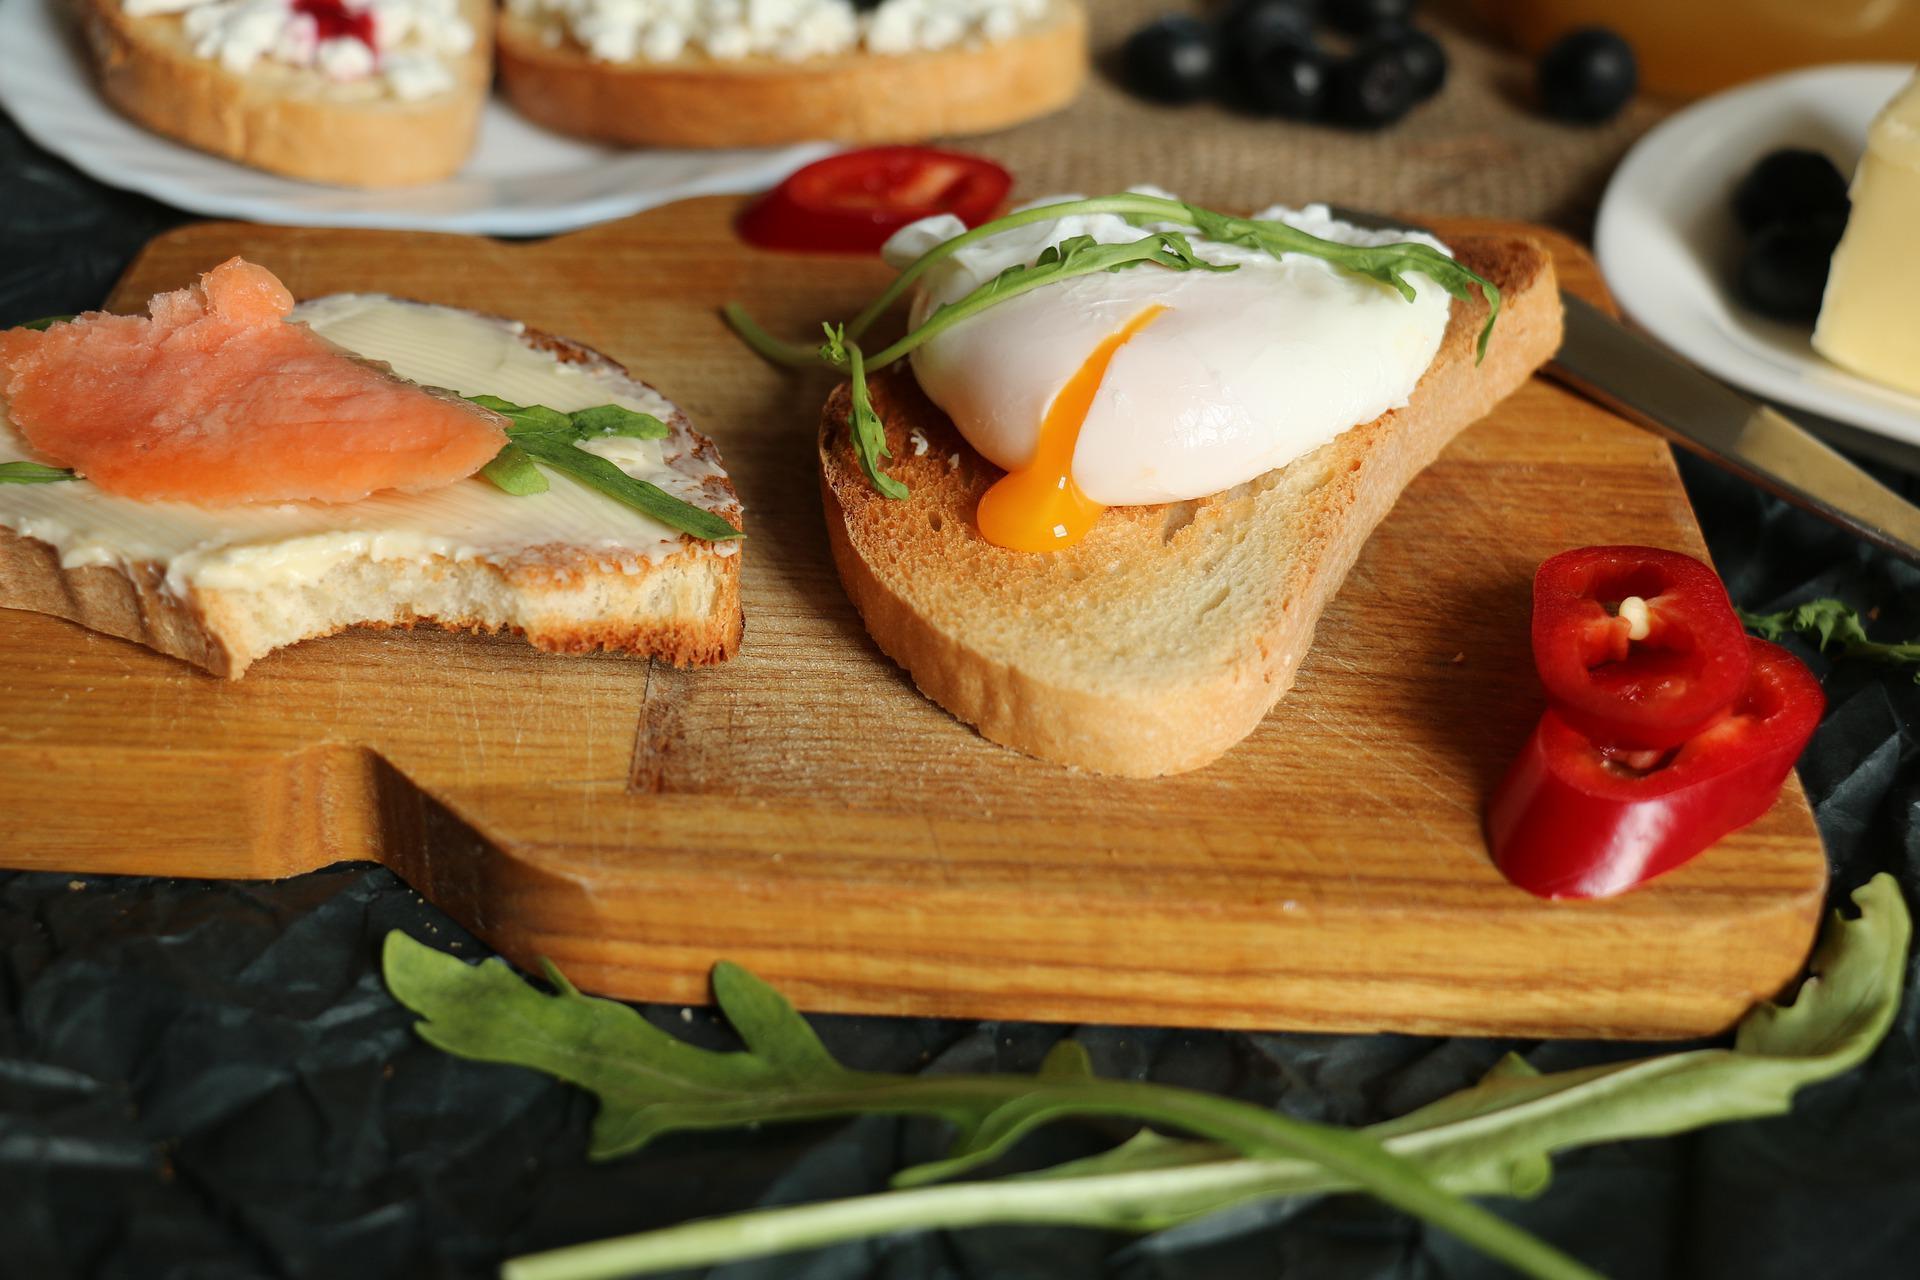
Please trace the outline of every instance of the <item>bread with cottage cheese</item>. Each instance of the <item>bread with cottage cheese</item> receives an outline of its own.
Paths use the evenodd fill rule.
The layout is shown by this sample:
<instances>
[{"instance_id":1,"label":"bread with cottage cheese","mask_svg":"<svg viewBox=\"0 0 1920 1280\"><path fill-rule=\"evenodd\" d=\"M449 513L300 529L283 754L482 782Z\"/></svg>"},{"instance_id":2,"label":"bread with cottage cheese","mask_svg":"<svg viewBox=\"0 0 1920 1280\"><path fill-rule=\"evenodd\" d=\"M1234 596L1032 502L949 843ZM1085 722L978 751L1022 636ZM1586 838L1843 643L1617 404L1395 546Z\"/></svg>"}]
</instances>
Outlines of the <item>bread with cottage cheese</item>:
<instances>
[{"instance_id":1,"label":"bread with cottage cheese","mask_svg":"<svg viewBox=\"0 0 1920 1280\"><path fill-rule=\"evenodd\" d=\"M189 27L188 9L206 7L181 0L77 0L78 17L97 83L107 100L131 120L164 136L228 159L286 177L349 187L388 189L443 180L462 168L471 150L491 83L494 9L490 0L449 0L441 17L463 21L473 36L464 49L432 47L426 35L401 33L391 49L377 55L356 40L327 51L354 55L302 66L263 52L236 70L241 55L223 62L216 35ZM267 37L261 33L235 46L255 47Z\"/></svg>"},{"instance_id":2,"label":"bread with cottage cheese","mask_svg":"<svg viewBox=\"0 0 1920 1280\"><path fill-rule=\"evenodd\" d=\"M887 469L911 489L905 501L879 496L863 476L848 439L849 390L837 389L825 407L817 443L827 526L838 574L874 639L928 697L996 742L1054 762L1115 775L1146 777L1189 771L1214 761L1253 730L1291 685L1320 618L1370 535L1411 481L1459 432L1520 386L1560 345L1561 313L1553 262L1544 249L1525 239L1464 237L1452 243L1458 258L1501 288L1503 308L1485 361L1475 364L1475 343L1488 313L1484 300L1454 301L1443 343L1404 407L1347 431L1312 453L1227 491L1184 503L1108 508L1083 542L1046 555L1008 550L987 543L974 522L980 497L1003 473L973 450L901 365L877 375L870 388L893 454Z\"/></svg>"},{"instance_id":3,"label":"bread with cottage cheese","mask_svg":"<svg viewBox=\"0 0 1920 1280\"><path fill-rule=\"evenodd\" d=\"M513 0L500 13L498 55L501 85L510 102L531 120L562 133L625 145L727 149L825 139L861 145L990 132L1048 114L1075 100L1088 75L1087 20L1080 0L1027 0L1011 34L963 39L942 47L879 53L863 46L800 58L764 52L722 57L673 39L671 56L651 59L632 33L595 51L578 36L582 26L549 0Z\"/></svg>"}]
</instances>

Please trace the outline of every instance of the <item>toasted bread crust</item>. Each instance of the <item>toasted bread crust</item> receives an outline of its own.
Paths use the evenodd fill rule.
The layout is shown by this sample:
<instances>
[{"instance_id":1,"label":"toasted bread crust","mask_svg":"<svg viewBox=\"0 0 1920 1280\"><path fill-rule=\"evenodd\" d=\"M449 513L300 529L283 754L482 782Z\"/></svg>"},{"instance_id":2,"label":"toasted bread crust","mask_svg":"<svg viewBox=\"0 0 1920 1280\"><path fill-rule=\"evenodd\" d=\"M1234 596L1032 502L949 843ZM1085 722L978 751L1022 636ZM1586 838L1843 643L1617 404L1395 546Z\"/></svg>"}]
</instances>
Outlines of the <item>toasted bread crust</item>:
<instances>
[{"instance_id":1,"label":"toasted bread crust","mask_svg":"<svg viewBox=\"0 0 1920 1280\"><path fill-rule=\"evenodd\" d=\"M1486 361L1476 367L1473 346L1487 310L1478 299L1455 303L1444 343L1405 407L1350 430L1312 454L1232 490L1189 503L1110 509L1087 540L1063 552L1041 555L1007 551L985 542L974 523L978 498L1003 473L974 452L904 371L888 370L871 387L894 456L889 470L912 489L907 501L874 494L853 458L846 427L850 399L844 386L828 399L819 436L822 489L831 548L843 583L876 642L929 697L994 741L1061 764L1124 776L1155 777L1202 767L1246 737L1291 685L1317 623L1371 533L1415 476L1460 432L1524 382L1559 346L1562 318L1551 258L1528 240L1467 238L1454 245L1461 259L1500 285L1505 305ZM1090 619L1145 569L1160 583L1200 584L1214 571L1240 591L1239 620L1183 651L1176 635L1163 658L1091 653ZM980 618L978 605L1006 596L1030 612L1030 621ZM1179 630L1178 601L1165 591L1143 607L1167 606L1169 628ZM1076 666L1057 659L1064 648L1088 659Z\"/></svg>"},{"instance_id":2,"label":"toasted bread crust","mask_svg":"<svg viewBox=\"0 0 1920 1280\"><path fill-rule=\"evenodd\" d=\"M504 560L429 558L397 562L364 555L345 560L293 599L290 591L265 601L256 593L197 587L178 594L167 585L166 566L152 562L66 568L50 544L0 527L0 606L52 614L179 658L218 677L238 679L257 658L281 646L359 626L409 628L421 624L477 632L512 631L542 651L577 654L606 650L652 657L683 667L716 664L736 654L744 633L738 550L721 555L712 544L685 535L678 550L652 564L610 564L600 551L561 545L533 547ZM523 339L561 360L632 380L618 362L571 340L529 329ZM716 447L676 409L668 419L667 452L718 463ZM705 481L707 507L737 528L743 527L740 503L729 479L718 474ZM445 602L443 607L421 609L422 602Z\"/></svg>"},{"instance_id":3,"label":"toasted bread crust","mask_svg":"<svg viewBox=\"0 0 1920 1280\"><path fill-rule=\"evenodd\" d=\"M1055 0L1053 14L1030 30L993 44L891 55L853 53L792 63L769 58L726 60L690 57L664 63L595 61L570 37L549 45L541 24L505 11L500 15L498 57L502 88L513 105L534 121L560 132L626 145L707 148L761 146L827 139L851 143L900 142L997 130L1054 112L1077 97L1087 74L1087 22L1080 0Z\"/></svg>"},{"instance_id":4,"label":"toasted bread crust","mask_svg":"<svg viewBox=\"0 0 1920 1280\"><path fill-rule=\"evenodd\" d=\"M450 62L456 82L452 90L413 102L343 91L316 72L272 64L241 76L194 54L185 39L179 15L128 16L117 0L76 0L80 21L101 91L122 113L152 131L238 162L289 177L351 187L380 188L422 184L448 178L463 165L472 147L491 80L493 9L489 0L463 0L463 15L477 33L473 50Z\"/></svg>"}]
</instances>

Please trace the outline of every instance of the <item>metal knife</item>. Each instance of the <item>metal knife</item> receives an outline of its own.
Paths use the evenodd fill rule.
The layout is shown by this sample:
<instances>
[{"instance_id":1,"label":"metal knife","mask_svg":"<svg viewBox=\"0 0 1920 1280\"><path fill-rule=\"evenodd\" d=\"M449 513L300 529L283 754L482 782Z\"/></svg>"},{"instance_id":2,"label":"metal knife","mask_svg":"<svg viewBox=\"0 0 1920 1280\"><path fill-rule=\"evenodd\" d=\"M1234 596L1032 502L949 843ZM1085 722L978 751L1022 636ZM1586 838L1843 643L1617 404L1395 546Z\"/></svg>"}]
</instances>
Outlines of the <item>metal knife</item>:
<instances>
[{"instance_id":1,"label":"metal knife","mask_svg":"<svg viewBox=\"0 0 1920 1280\"><path fill-rule=\"evenodd\" d=\"M1920 510L1786 415L1727 386L1578 297L1561 291L1566 330L1562 347L1544 371L1578 392L1758 486L1908 560L1920 564ZM1363 211L1335 208L1334 215L1359 226L1421 230L1418 226Z\"/></svg>"},{"instance_id":2,"label":"metal knife","mask_svg":"<svg viewBox=\"0 0 1920 1280\"><path fill-rule=\"evenodd\" d=\"M1585 301L1564 292L1565 340L1546 373L1612 410L1765 489L1913 562L1920 563L1920 510L1789 417L1738 392L1691 366L1651 339L1624 326Z\"/></svg>"}]
</instances>

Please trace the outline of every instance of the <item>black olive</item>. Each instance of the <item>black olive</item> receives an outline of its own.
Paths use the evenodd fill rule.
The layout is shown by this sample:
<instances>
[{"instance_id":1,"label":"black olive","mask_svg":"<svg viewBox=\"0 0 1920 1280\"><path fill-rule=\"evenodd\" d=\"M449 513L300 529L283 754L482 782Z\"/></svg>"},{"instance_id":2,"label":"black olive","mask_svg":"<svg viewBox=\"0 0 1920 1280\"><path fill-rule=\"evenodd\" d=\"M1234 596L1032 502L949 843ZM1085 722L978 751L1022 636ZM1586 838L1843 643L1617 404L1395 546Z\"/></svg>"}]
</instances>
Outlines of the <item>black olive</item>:
<instances>
[{"instance_id":1,"label":"black olive","mask_svg":"<svg viewBox=\"0 0 1920 1280\"><path fill-rule=\"evenodd\" d=\"M1358 37L1380 34L1406 26L1410 22L1416 0L1326 0L1323 12L1325 20L1329 25L1346 34Z\"/></svg>"},{"instance_id":2,"label":"black olive","mask_svg":"<svg viewBox=\"0 0 1920 1280\"><path fill-rule=\"evenodd\" d=\"M1213 29L1199 20L1181 15L1167 15L1134 32L1122 49L1122 66L1125 85L1137 95L1160 102L1178 104L1194 102L1210 94L1214 88L1217 53Z\"/></svg>"},{"instance_id":3,"label":"black olive","mask_svg":"<svg viewBox=\"0 0 1920 1280\"><path fill-rule=\"evenodd\" d=\"M1330 64L1327 56L1307 39L1270 40L1239 50L1233 60L1237 101L1251 110L1281 118L1302 121L1318 119L1326 111L1330 82Z\"/></svg>"},{"instance_id":4,"label":"black olive","mask_svg":"<svg viewBox=\"0 0 1920 1280\"><path fill-rule=\"evenodd\" d=\"M1413 77L1406 64L1396 51L1382 44L1375 44L1363 48L1333 68L1329 88L1329 116L1336 122L1361 128L1378 128L1398 121L1415 105L1417 98Z\"/></svg>"},{"instance_id":5,"label":"black olive","mask_svg":"<svg viewBox=\"0 0 1920 1280\"><path fill-rule=\"evenodd\" d=\"M1740 263L1737 278L1738 294L1747 305L1764 315L1784 321L1810 322L1818 316L1832 258L1845 226L1844 219L1826 213L1798 223L1777 224L1763 229L1750 243Z\"/></svg>"},{"instance_id":6,"label":"black olive","mask_svg":"<svg viewBox=\"0 0 1920 1280\"><path fill-rule=\"evenodd\" d=\"M1773 152L1762 158L1736 187L1733 197L1733 210L1741 228L1751 236L1776 223L1799 222L1823 215L1844 219L1850 211L1847 180L1831 159L1818 151L1787 147Z\"/></svg>"},{"instance_id":7,"label":"black olive","mask_svg":"<svg viewBox=\"0 0 1920 1280\"><path fill-rule=\"evenodd\" d=\"M1229 59L1280 41L1312 42L1318 9L1313 0L1239 0L1226 9L1219 19L1220 46Z\"/></svg>"},{"instance_id":8,"label":"black olive","mask_svg":"<svg viewBox=\"0 0 1920 1280\"><path fill-rule=\"evenodd\" d=\"M1445 84L1449 66L1445 50L1434 37L1423 31L1409 28L1383 38L1379 42L1393 51L1406 66L1413 83L1416 101L1424 101L1436 95Z\"/></svg>"},{"instance_id":9,"label":"black olive","mask_svg":"<svg viewBox=\"0 0 1920 1280\"><path fill-rule=\"evenodd\" d=\"M1547 114L1571 122L1595 124L1611 119L1631 100L1638 86L1637 60L1631 46L1621 36L1603 27L1589 27L1572 32L1547 49L1537 65L1537 82L1540 101Z\"/></svg>"}]
</instances>

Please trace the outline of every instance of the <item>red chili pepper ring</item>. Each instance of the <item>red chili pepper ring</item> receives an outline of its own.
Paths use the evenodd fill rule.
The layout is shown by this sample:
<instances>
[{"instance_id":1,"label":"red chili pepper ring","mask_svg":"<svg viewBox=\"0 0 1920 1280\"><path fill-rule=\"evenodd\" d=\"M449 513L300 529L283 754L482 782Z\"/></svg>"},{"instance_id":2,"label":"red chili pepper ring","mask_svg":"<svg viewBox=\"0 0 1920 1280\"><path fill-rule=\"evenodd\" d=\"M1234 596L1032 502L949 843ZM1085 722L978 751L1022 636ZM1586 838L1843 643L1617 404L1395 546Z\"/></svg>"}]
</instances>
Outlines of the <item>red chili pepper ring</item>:
<instances>
[{"instance_id":1,"label":"red chili pepper ring","mask_svg":"<svg viewBox=\"0 0 1920 1280\"><path fill-rule=\"evenodd\" d=\"M1535 662L1552 707L1569 726L1600 744L1645 750L1670 750L1698 734L1740 695L1747 682L1748 656L1744 630L1718 578L1707 566L1681 553L1638 546L1600 546L1568 551L1544 561L1535 577L1532 640Z\"/></svg>"},{"instance_id":2,"label":"red chili pepper ring","mask_svg":"<svg viewBox=\"0 0 1920 1280\"><path fill-rule=\"evenodd\" d=\"M1597 746L1554 711L1548 711L1492 798L1486 817L1490 846L1499 869L1516 885L1545 898L1594 898L1618 893L1677 866L1767 811L1818 723L1826 702L1817 680L1795 657L1769 642L1743 637L1742 650L1751 660L1747 688L1721 719L1647 769L1628 761L1641 753Z\"/></svg>"}]
</instances>

